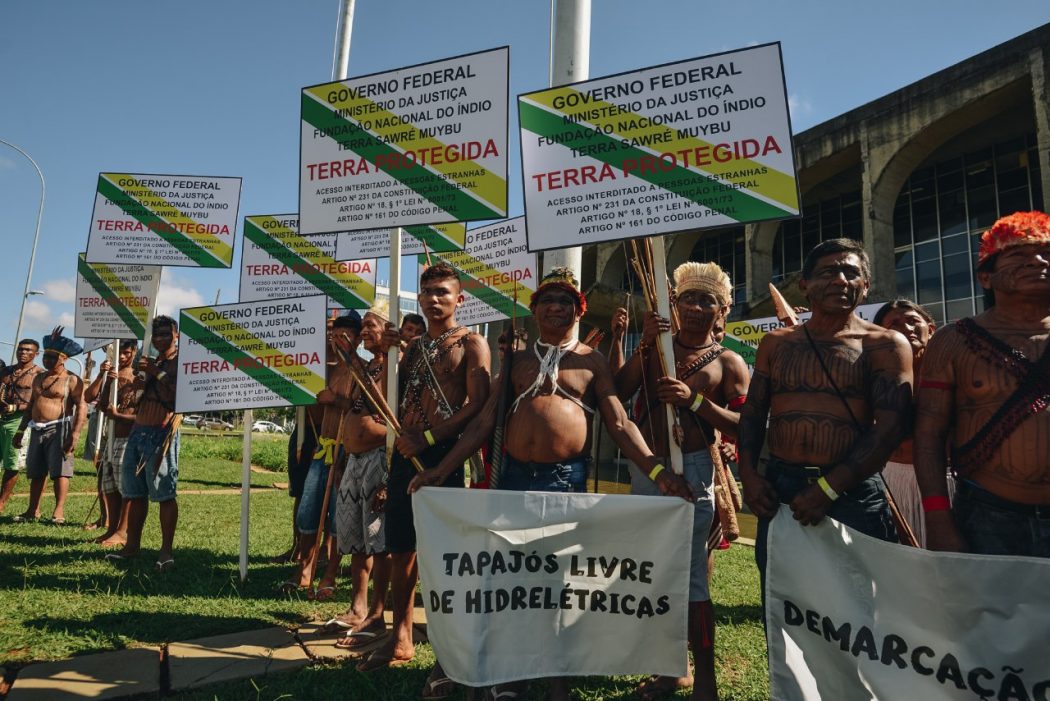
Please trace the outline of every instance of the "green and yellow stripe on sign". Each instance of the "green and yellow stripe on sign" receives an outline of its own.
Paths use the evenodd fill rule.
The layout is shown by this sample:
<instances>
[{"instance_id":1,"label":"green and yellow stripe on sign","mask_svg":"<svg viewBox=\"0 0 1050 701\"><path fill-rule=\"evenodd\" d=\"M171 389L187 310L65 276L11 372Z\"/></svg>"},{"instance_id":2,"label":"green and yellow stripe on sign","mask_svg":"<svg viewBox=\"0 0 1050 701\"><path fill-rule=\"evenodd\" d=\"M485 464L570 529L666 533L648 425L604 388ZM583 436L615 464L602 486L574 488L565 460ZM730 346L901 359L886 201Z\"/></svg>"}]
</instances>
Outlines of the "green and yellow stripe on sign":
<instances>
[{"instance_id":1,"label":"green and yellow stripe on sign","mask_svg":"<svg viewBox=\"0 0 1050 701\"><path fill-rule=\"evenodd\" d=\"M627 160L639 161L663 153L698 149L712 149L715 145L695 138L682 136L673 128L649 123L648 118L626 112L607 118L599 118L590 127L588 122L573 123L570 112L559 112L551 106L555 96L575 92L568 88L559 88L519 98L519 120L522 128L568 148L584 151L590 157L607 164L620 171ZM797 216L799 205L794 177L749 159L733 159L725 163L711 163L702 170L677 164L667 170L658 168L630 170L631 175L741 222ZM659 149L631 145L631 139L655 133L670 142L658 142ZM593 109L610 104L591 100L586 106ZM749 181L757 182L752 189L735 189ZM602 127L611 128L611 133L603 133ZM735 186L723 189L723 182ZM753 172L765 168L765 174Z\"/></svg>"},{"instance_id":2,"label":"green and yellow stripe on sign","mask_svg":"<svg viewBox=\"0 0 1050 701\"><path fill-rule=\"evenodd\" d=\"M182 310L182 323L180 331L224 360L240 372L244 373L293 405L315 404L317 394L325 387L325 378L313 372L307 366L269 367L256 361L286 355L284 351L274 348L235 321L220 317L212 306Z\"/></svg>"},{"instance_id":3,"label":"green and yellow stripe on sign","mask_svg":"<svg viewBox=\"0 0 1050 701\"><path fill-rule=\"evenodd\" d=\"M508 317L522 317L531 315L529 304L533 290L520 282L516 282L504 272L498 270L479 260L466 251L453 251L430 256L432 263L444 262L453 267L459 274L464 293L476 298ZM418 264L424 267L427 263L425 255L419 255ZM517 307L514 303L516 289Z\"/></svg>"},{"instance_id":4,"label":"green and yellow stripe on sign","mask_svg":"<svg viewBox=\"0 0 1050 701\"><path fill-rule=\"evenodd\" d=\"M128 290L123 281L112 269L109 265L97 263L87 263L85 259L86 254L79 253L77 267L78 273L116 314L136 339L143 340L149 309L137 302L141 297Z\"/></svg>"},{"instance_id":5,"label":"green and yellow stripe on sign","mask_svg":"<svg viewBox=\"0 0 1050 701\"><path fill-rule=\"evenodd\" d=\"M433 225L418 225L405 227L404 230L415 239L425 244L429 252L446 252L463 250L466 244L466 225L463 221L445 224Z\"/></svg>"},{"instance_id":6,"label":"green and yellow stripe on sign","mask_svg":"<svg viewBox=\"0 0 1050 701\"><path fill-rule=\"evenodd\" d=\"M344 270L342 265L306 237L300 236L296 230L283 225L276 217L265 215L245 217L244 237L287 267L290 271L308 282L343 308L352 309L367 309L374 303L376 291L374 284L361 276Z\"/></svg>"},{"instance_id":7,"label":"green and yellow stripe on sign","mask_svg":"<svg viewBox=\"0 0 1050 701\"><path fill-rule=\"evenodd\" d=\"M503 177L484 168L473 160L460 160L423 166L416 164L406 167L394 167L388 156L393 153L400 154L405 151L394 145L399 141L411 142L414 151L430 149L445 149L446 144L424 134L413 125L403 123L400 117L379 107L372 101L363 97L349 98L329 104L324 96L330 85L322 85L304 89L301 101L302 119L324 134L329 134L344 147L366 160L371 167L380 169L420 196L461 221L504 218L507 208L507 182ZM352 111L365 110L373 124L385 123L389 126L365 130L356 122L341 115L340 111ZM394 137L405 132L407 136Z\"/></svg>"},{"instance_id":8,"label":"green and yellow stripe on sign","mask_svg":"<svg viewBox=\"0 0 1050 701\"><path fill-rule=\"evenodd\" d=\"M233 249L222 237L204 230L206 225L186 215L175 205L128 174L114 173L101 173L98 182L98 192L123 210L126 214L157 235L199 266L210 268L228 268L232 266Z\"/></svg>"}]
</instances>

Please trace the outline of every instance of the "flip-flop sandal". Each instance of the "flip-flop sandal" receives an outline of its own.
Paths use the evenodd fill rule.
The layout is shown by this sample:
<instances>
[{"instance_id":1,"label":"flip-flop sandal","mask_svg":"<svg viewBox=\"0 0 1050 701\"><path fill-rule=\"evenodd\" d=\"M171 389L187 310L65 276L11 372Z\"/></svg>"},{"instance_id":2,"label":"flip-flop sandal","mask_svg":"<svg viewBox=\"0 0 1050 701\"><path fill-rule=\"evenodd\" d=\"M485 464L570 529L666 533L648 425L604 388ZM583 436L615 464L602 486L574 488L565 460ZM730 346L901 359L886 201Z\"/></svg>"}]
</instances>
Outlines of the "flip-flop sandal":
<instances>
[{"instance_id":1,"label":"flip-flop sandal","mask_svg":"<svg viewBox=\"0 0 1050 701\"><path fill-rule=\"evenodd\" d=\"M345 613L344 616L333 617L324 623L321 628L323 632L331 632L352 631L355 627L355 625L345 618Z\"/></svg>"},{"instance_id":2,"label":"flip-flop sandal","mask_svg":"<svg viewBox=\"0 0 1050 701\"><path fill-rule=\"evenodd\" d=\"M12 519L12 523L32 523L37 521L39 517L33 516L26 514L15 515Z\"/></svg>"},{"instance_id":3,"label":"flip-flop sandal","mask_svg":"<svg viewBox=\"0 0 1050 701\"><path fill-rule=\"evenodd\" d=\"M105 561L115 562L113 563L122 562L128 560L133 556L128 555L124 555L120 553L107 553L104 557Z\"/></svg>"},{"instance_id":4,"label":"flip-flop sandal","mask_svg":"<svg viewBox=\"0 0 1050 701\"><path fill-rule=\"evenodd\" d=\"M170 570L174 568L175 561L172 557L168 559L163 561L159 560L155 562L155 568L158 573L162 573L166 571Z\"/></svg>"},{"instance_id":5,"label":"flip-flop sandal","mask_svg":"<svg viewBox=\"0 0 1050 701\"><path fill-rule=\"evenodd\" d=\"M276 588L277 591L281 593L288 594L295 593L307 589L307 586L302 586L296 581L289 580L280 583Z\"/></svg>"},{"instance_id":6,"label":"flip-flop sandal","mask_svg":"<svg viewBox=\"0 0 1050 701\"><path fill-rule=\"evenodd\" d=\"M379 652L375 652L356 666L357 672L369 672L381 669L398 667L406 665L412 662L414 658L406 660L396 659L384 656L379 656Z\"/></svg>"},{"instance_id":7,"label":"flip-flop sandal","mask_svg":"<svg viewBox=\"0 0 1050 701\"><path fill-rule=\"evenodd\" d=\"M334 598L336 591L336 586L324 586L316 588L316 589L307 597L314 601L324 602Z\"/></svg>"},{"instance_id":8,"label":"flip-flop sandal","mask_svg":"<svg viewBox=\"0 0 1050 701\"><path fill-rule=\"evenodd\" d=\"M443 671L438 672L436 666L431 671L426 681L422 692L420 698L430 701L447 698L453 694L460 685L446 676ZM435 676L436 673L441 676Z\"/></svg>"},{"instance_id":9,"label":"flip-flop sandal","mask_svg":"<svg viewBox=\"0 0 1050 701\"><path fill-rule=\"evenodd\" d=\"M66 519L62 517L57 518L53 517L48 521L54 525L66 525Z\"/></svg>"},{"instance_id":10,"label":"flip-flop sandal","mask_svg":"<svg viewBox=\"0 0 1050 701\"><path fill-rule=\"evenodd\" d=\"M347 650L365 652L372 649L386 637L387 633L385 630L379 633L363 632L359 632L346 635L337 640L333 645L337 648Z\"/></svg>"}]
</instances>

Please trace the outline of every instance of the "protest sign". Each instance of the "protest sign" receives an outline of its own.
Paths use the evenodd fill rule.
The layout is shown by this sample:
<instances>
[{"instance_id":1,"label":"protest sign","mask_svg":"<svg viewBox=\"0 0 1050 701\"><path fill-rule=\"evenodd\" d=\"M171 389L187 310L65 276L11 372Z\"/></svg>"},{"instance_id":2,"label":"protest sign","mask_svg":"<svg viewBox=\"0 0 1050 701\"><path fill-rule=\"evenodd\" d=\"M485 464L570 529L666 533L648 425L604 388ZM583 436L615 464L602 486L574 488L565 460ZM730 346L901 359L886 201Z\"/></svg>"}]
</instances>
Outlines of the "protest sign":
<instances>
[{"instance_id":1,"label":"protest sign","mask_svg":"<svg viewBox=\"0 0 1050 701\"><path fill-rule=\"evenodd\" d=\"M469 230L466 234L467 245L463 251L431 254L431 263L446 262L459 272L464 301L456 311L457 324L472 325L531 315L529 303L537 284L537 262L535 254L526 252L525 217L519 217L488 226ZM418 259L420 275L426 265L426 258L421 255ZM517 306L515 311L515 289L517 296Z\"/></svg>"},{"instance_id":2,"label":"protest sign","mask_svg":"<svg viewBox=\"0 0 1050 701\"><path fill-rule=\"evenodd\" d=\"M549 676L656 674L678 677L686 673L686 630L693 507L682 499L662 497L423 488L413 498L419 567L430 640L446 674L456 682L476 686Z\"/></svg>"},{"instance_id":3,"label":"protest sign","mask_svg":"<svg viewBox=\"0 0 1050 701\"><path fill-rule=\"evenodd\" d=\"M83 344L84 353L90 353L96 350L103 348L117 339L107 338L85 338Z\"/></svg>"},{"instance_id":4,"label":"protest sign","mask_svg":"<svg viewBox=\"0 0 1050 701\"><path fill-rule=\"evenodd\" d=\"M402 229L401 244L401 256L412 256L432 252L445 252L462 250L466 242L466 223L459 222L449 224L408 226ZM390 254L391 234L390 229L375 229L339 233L336 251L341 260L354 260L364 258L388 258Z\"/></svg>"},{"instance_id":5,"label":"protest sign","mask_svg":"<svg viewBox=\"0 0 1050 701\"><path fill-rule=\"evenodd\" d=\"M74 318L74 334L81 338L106 339L106 343L113 339L143 339L146 325L159 289L161 268L157 266L131 265L111 265L85 262L85 253L78 255L76 286L76 304Z\"/></svg>"},{"instance_id":6,"label":"protest sign","mask_svg":"<svg viewBox=\"0 0 1050 701\"><path fill-rule=\"evenodd\" d=\"M741 356L753 370L758 346L762 338L770 331L785 326L776 316L739 321L730 321L726 323L726 335L721 344ZM862 319L870 322L883 303L858 305L854 313ZM798 315L800 321L807 321L811 316L811 312L803 312Z\"/></svg>"},{"instance_id":7,"label":"protest sign","mask_svg":"<svg viewBox=\"0 0 1050 701\"><path fill-rule=\"evenodd\" d=\"M782 506L769 529L766 595L771 697L783 701L838 701L842 699L922 699L926 701L951 701L977 698L1050 699L1050 670L1046 663L1046 632L1050 627L1050 590L1044 585L1050 576L1050 560L934 552L883 542L826 519L816 527L801 527Z\"/></svg>"},{"instance_id":8,"label":"protest sign","mask_svg":"<svg viewBox=\"0 0 1050 701\"><path fill-rule=\"evenodd\" d=\"M611 240L799 216L799 198L779 43L773 43L520 95L518 102L526 215L529 221L529 250L553 249Z\"/></svg>"},{"instance_id":9,"label":"protest sign","mask_svg":"<svg viewBox=\"0 0 1050 701\"><path fill-rule=\"evenodd\" d=\"M503 218L507 212L507 112L509 48L505 47L303 89L301 99L300 193L301 231L307 234Z\"/></svg>"},{"instance_id":10,"label":"protest sign","mask_svg":"<svg viewBox=\"0 0 1050 701\"><path fill-rule=\"evenodd\" d=\"M218 268L230 268L232 262L241 184L241 178L173 175L152 175L117 173L99 173L86 257L87 262Z\"/></svg>"},{"instance_id":11,"label":"protest sign","mask_svg":"<svg viewBox=\"0 0 1050 701\"><path fill-rule=\"evenodd\" d=\"M245 218L239 297L241 302L311 295L320 292L328 296L328 307L352 309L367 309L374 303L376 290L376 259L349 260L338 255L337 234L304 237L298 234L298 214L249 216Z\"/></svg>"},{"instance_id":12,"label":"protest sign","mask_svg":"<svg viewBox=\"0 0 1050 701\"><path fill-rule=\"evenodd\" d=\"M326 299L324 295L181 309L178 379L176 397L176 412L181 413L314 404L319 391L325 387Z\"/></svg>"}]
</instances>

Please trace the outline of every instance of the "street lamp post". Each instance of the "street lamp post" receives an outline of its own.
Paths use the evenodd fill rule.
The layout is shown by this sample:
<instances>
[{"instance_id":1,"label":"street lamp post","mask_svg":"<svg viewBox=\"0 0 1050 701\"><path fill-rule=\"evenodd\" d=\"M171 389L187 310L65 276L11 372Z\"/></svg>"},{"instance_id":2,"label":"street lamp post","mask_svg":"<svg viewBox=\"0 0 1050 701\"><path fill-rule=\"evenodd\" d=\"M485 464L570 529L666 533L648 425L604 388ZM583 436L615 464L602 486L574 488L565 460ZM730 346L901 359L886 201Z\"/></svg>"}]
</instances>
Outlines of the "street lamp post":
<instances>
[{"instance_id":1,"label":"street lamp post","mask_svg":"<svg viewBox=\"0 0 1050 701\"><path fill-rule=\"evenodd\" d=\"M14 340L16 345L20 339L28 297L35 292L30 290L31 280L39 238L46 191L46 184L41 169L31 156L19 147L1 138L0 143L7 145L20 153L31 163L36 170L41 182L41 194L30 260L27 272L23 297ZM12 363L18 361L13 350L12 355Z\"/></svg>"}]
</instances>

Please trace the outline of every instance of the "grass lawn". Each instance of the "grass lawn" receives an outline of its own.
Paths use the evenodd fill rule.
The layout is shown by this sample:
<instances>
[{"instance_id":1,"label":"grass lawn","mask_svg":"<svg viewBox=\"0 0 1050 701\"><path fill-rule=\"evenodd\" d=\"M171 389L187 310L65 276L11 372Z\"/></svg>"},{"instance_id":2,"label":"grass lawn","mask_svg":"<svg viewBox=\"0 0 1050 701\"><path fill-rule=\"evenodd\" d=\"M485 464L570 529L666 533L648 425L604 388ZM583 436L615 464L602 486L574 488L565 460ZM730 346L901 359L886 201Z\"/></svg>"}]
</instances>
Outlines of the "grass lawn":
<instances>
[{"instance_id":1,"label":"grass lawn","mask_svg":"<svg viewBox=\"0 0 1050 701\"><path fill-rule=\"evenodd\" d=\"M180 521L175 544L176 569L159 576L152 569L160 537L155 507L147 520L141 557L118 567L104 561L101 548L89 542L94 533L79 529L95 498L86 494L95 487L92 467L78 459L66 516L75 525L13 524L10 517L25 510L27 485L21 477L18 492L0 519L0 665L10 667L106 650L157 645L168 642L275 625L290 626L339 613L347 607L348 591L342 588L334 601L319 605L298 596L275 593L274 586L289 574L291 567L266 561L289 547L291 499L280 489L252 493L249 579L243 586L238 578L239 495L226 492L240 488L240 463L216 457L195 457L213 452L210 446L190 446L194 441L230 439L194 438L184 434L180 478ZM723 698L754 701L769 698L757 576L750 547L736 546L718 554L713 589L718 625L718 671ZM351 664L326 665L172 696L178 699L287 699L294 698L417 699L433 657L429 645L421 645L414 664L370 676L357 673ZM629 678L579 680L574 686L577 699L629 698L637 680ZM265 488L285 480L284 474L252 474L252 487ZM41 514L49 516L54 498L47 491ZM534 688L527 698L542 698L542 688Z\"/></svg>"}]
</instances>

